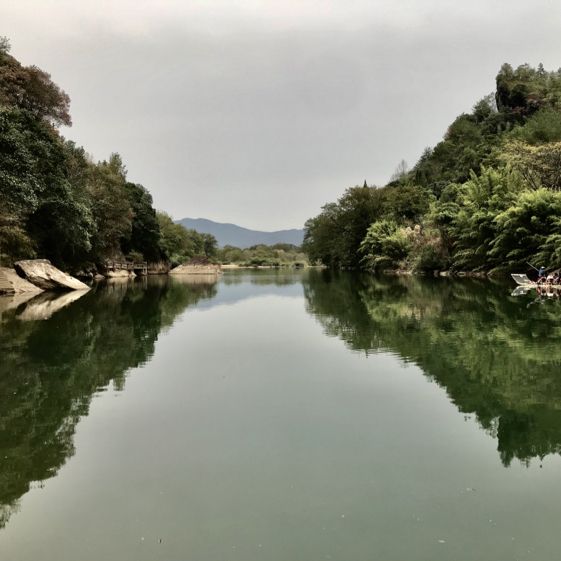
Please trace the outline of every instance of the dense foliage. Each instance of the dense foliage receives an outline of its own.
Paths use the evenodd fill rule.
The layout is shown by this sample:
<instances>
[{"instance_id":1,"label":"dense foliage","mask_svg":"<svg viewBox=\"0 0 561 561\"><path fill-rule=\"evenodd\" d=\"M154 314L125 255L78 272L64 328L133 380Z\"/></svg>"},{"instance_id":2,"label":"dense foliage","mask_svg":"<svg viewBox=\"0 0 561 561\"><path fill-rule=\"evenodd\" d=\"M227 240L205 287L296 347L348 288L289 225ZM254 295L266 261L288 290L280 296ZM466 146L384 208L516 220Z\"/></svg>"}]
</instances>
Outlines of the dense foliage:
<instances>
[{"instance_id":1,"label":"dense foliage","mask_svg":"<svg viewBox=\"0 0 561 561\"><path fill-rule=\"evenodd\" d=\"M405 162L401 162L387 186L379 188L366 186L349 188L337 202L326 204L319 215L307 221L304 248L312 261L339 268L438 270L444 269L478 271L503 270L527 270L527 262L555 267L561 266L561 91L561 70L547 73L541 65L536 70L526 65L514 69L505 63L496 78L496 92L479 101L470 113L460 115L449 127L442 141L433 148L426 149L412 170L408 171Z\"/></svg>"},{"instance_id":2,"label":"dense foliage","mask_svg":"<svg viewBox=\"0 0 561 561\"><path fill-rule=\"evenodd\" d=\"M167 255L173 266L189 260L195 257L210 261L214 260L217 254L217 243L215 238L211 234L201 233L191 229L187 229L183 226L174 222L170 216L162 212L157 212L157 218L160 234L159 246L162 254Z\"/></svg>"},{"instance_id":3,"label":"dense foliage","mask_svg":"<svg viewBox=\"0 0 561 561\"><path fill-rule=\"evenodd\" d=\"M269 267L302 266L307 265L307 258L300 247L291 244L283 243L280 243L269 246L261 244L245 248L240 248L233 246L227 245L217 251L217 259L224 264L233 264L250 267L264 266Z\"/></svg>"},{"instance_id":4,"label":"dense foliage","mask_svg":"<svg viewBox=\"0 0 561 561\"><path fill-rule=\"evenodd\" d=\"M212 257L216 250L216 240L211 236L186 230L167 219L157 216L150 193L142 185L128 182L126 167L117 153L112 154L107 161L96 162L80 147L62 137L56 126L71 124L68 95L55 84L47 73L34 66L24 67L10 54L7 40L0 38L0 264L5 265L22 258L42 257L52 260L55 264L72 269L92 269L110 259L120 259L180 262L196 256Z\"/></svg>"}]
</instances>

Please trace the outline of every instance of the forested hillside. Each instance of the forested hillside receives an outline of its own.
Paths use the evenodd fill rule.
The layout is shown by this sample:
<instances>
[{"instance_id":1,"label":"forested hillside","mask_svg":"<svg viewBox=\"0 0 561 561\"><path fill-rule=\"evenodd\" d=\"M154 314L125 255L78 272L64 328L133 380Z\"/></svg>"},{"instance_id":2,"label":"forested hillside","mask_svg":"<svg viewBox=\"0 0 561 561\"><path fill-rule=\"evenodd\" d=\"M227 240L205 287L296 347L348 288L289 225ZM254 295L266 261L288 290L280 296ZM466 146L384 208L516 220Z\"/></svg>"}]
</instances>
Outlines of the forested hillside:
<instances>
[{"instance_id":1,"label":"forested hillside","mask_svg":"<svg viewBox=\"0 0 561 561\"><path fill-rule=\"evenodd\" d=\"M0 37L0 265L9 265L17 259L39 257L49 259L59 266L74 270L94 269L108 258L126 258L136 260L181 262L194 256L212 257L216 250L216 240L211 236L188 230L174 223L170 217L154 210L151 194L142 185L128 181L126 168L120 156L114 152L107 161L95 162L83 148L64 138L58 130L61 125L71 126L69 96L55 84L47 73L35 66L24 67L10 54L8 40Z\"/></svg>"},{"instance_id":2,"label":"forested hillside","mask_svg":"<svg viewBox=\"0 0 561 561\"><path fill-rule=\"evenodd\" d=\"M347 189L337 202L326 204L319 215L307 221L304 246L311 260L339 268L387 269L474 271L502 271L527 270L527 262L552 267L561 266L561 90L561 70L547 73L541 64L536 70L525 64L515 69L505 63L496 77L496 91L477 102L470 113L458 116L445 133L443 140L433 148L427 148L410 171L403 161L387 185L380 188L365 185Z\"/></svg>"}]
</instances>

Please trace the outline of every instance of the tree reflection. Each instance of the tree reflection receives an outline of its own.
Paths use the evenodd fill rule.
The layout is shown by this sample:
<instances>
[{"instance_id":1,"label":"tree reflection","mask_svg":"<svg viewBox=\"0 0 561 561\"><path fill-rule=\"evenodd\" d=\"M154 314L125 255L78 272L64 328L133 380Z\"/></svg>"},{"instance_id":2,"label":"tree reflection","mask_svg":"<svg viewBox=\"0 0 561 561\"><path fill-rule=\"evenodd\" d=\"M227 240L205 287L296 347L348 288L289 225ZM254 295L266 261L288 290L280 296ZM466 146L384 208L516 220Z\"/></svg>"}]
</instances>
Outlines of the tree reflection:
<instances>
[{"instance_id":1,"label":"tree reflection","mask_svg":"<svg viewBox=\"0 0 561 561\"><path fill-rule=\"evenodd\" d=\"M202 283L191 285L156 277L147 283L114 283L90 291L77 301L59 309L53 300L47 303L57 311L48 320L30 321L34 317L44 317L45 297L17 300L10 306L6 298L2 303L0 330L0 479L0 527L4 526L17 505L17 501L30 487L31 482L44 480L55 475L59 469L74 452L73 438L77 421L87 413L93 394L111 383L118 391L124 387L127 370L148 362L154 351L154 345L161 330L169 326L180 313L203 298L211 298L217 293L214 284Z\"/></svg>"},{"instance_id":2,"label":"tree reflection","mask_svg":"<svg viewBox=\"0 0 561 561\"><path fill-rule=\"evenodd\" d=\"M533 296L511 297L507 286L483 280L460 280L411 278L381 278L323 272L311 272L304 282L308 310L315 315L328 334L343 339L351 349L367 352L390 351L419 366L425 374L445 388L450 398L462 413L474 413L482 427L498 439L498 451L504 465L508 467L514 458L527 462L532 458L561 452L561 377L558 372L561 361L561 303L547 300L546 305L527 307Z\"/></svg>"}]
</instances>

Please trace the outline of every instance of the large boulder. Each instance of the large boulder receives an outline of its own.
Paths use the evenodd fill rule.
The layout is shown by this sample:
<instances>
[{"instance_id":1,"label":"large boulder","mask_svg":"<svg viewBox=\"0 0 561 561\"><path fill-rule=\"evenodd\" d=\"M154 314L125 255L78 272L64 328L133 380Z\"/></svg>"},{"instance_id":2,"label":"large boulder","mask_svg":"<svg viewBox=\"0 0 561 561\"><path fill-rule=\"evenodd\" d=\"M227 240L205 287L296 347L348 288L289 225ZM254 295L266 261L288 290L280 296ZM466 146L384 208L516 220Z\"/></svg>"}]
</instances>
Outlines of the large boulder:
<instances>
[{"instance_id":1,"label":"large boulder","mask_svg":"<svg viewBox=\"0 0 561 561\"><path fill-rule=\"evenodd\" d=\"M34 285L44 290L89 290L88 286L77 279L61 271L55 267L47 259L38 259L36 260L25 260L16 262L14 266L18 274Z\"/></svg>"},{"instance_id":2,"label":"large boulder","mask_svg":"<svg viewBox=\"0 0 561 561\"><path fill-rule=\"evenodd\" d=\"M0 267L0 294L4 295L25 294L23 293L31 294L32 296L42 291L42 289L22 278L18 275L14 269Z\"/></svg>"}]
</instances>

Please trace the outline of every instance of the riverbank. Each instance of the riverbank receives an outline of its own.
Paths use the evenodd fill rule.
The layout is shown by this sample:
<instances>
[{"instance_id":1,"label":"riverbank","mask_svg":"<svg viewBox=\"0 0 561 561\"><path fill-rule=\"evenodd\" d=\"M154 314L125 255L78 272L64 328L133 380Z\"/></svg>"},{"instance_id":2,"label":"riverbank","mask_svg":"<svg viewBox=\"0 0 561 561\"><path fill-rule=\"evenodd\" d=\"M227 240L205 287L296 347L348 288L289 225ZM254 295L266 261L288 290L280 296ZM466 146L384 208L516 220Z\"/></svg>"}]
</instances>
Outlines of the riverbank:
<instances>
[{"instance_id":1,"label":"riverbank","mask_svg":"<svg viewBox=\"0 0 561 561\"><path fill-rule=\"evenodd\" d=\"M451 270L426 272L427 271L416 271L409 269L386 269L381 272L385 275L394 276L419 276L423 277L426 276L443 277L474 278L487 278L505 276L508 274L504 272L499 273L490 271L489 272L481 271L449 271Z\"/></svg>"},{"instance_id":2,"label":"riverbank","mask_svg":"<svg viewBox=\"0 0 561 561\"><path fill-rule=\"evenodd\" d=\"M29 292L77 290L89 290L89 286L77 278L56 268L47 259L16 261L13 268L5 267L0 267L0 295L11 295ZM97 271L87 274L80 272L75 275L90 283L111 280L131 280L139 276L158 275L194 275L217 276L221 273L220 265L209 264L205 265L197 264L187 264L178 266L172 269L159 263L154 267L144 264L137 270L134 266L108 267L101 273Z\"/></svg>"},{"instance_id":3,"label":"riverbank","mask_svg":"<svg viewBox=\"0 0 561 561\"><path fill-rule=\"evenodd\" d=\"M221 269L226 270L247 269L251 270L270 269L299 269L316 268L318 267L307 264L292 264L270 265L251 265L232 263L226 264L221 264Z\"/></svg>"}]
</instances>

